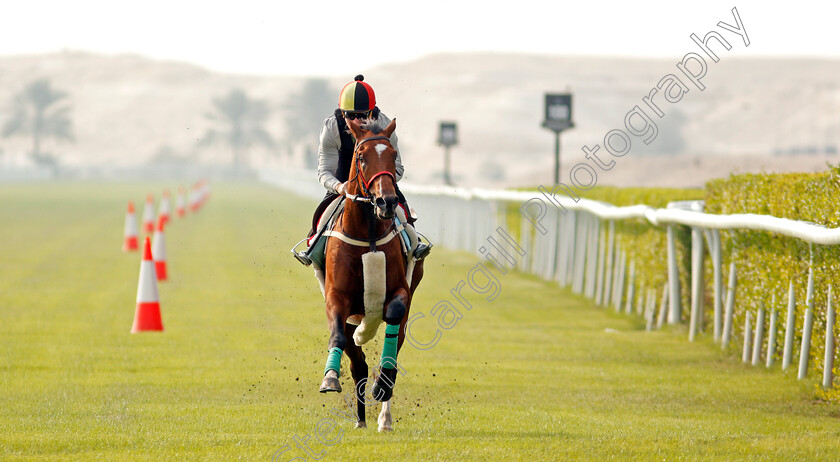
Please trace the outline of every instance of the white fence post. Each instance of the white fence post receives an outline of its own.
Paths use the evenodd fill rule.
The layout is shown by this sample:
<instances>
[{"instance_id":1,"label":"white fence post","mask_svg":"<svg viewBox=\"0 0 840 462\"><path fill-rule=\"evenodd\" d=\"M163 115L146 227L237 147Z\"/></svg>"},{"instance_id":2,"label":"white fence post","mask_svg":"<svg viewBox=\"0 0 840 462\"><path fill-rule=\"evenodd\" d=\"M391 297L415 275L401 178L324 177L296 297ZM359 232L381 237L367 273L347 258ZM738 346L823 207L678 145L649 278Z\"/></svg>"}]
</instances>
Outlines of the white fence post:
<instances>
[{"instance_id":1,"label":"white fence post","mask_svg":"<svg viewBox=\"0 0 840 462\"><path fill-rule=\"evenodd\" d=\"M723 293L724 295L723 287L722 262L720 232L716 229L711 231L711 252L714 269L714 341L717 342L721 340Z\"/></svg>"},{"instance_id":2,"label":"white fence post","mask_svg":"<svg viewBox=\"0 0 840 462\"><path fill-rule=\"evenodd\" d=\"M577 212L576 240L575 247L574 276L572 288L573 293L582 294L584 289L585 275L585 267L587 255L586 245L588 236L587 218L585 212Z\"/></svg>"},{"instance_id":3,"label":"white fence post","mask_svg":"<svg viewBox=\"0 0 840 462\"><path fill-rule=\"evenodd\" d=\"M776 308L776 298L774 294L772 299L770 313L771 311L770 320L770 326L769 330L766 363L766 367L769 368L773 365L776 346L777 327L778 317L778 311Z\"/></svg>"},{"instance_id":4,"label":"white fence post","mask_svg":"<svg viewBox=\"0 0 840 462\"><path fill-rule=\"evenodd\" d=\"M753 343L752 358L751 364L754 366L758 364L760 359L761 348L763 343L763 334L764 330L765 314L763 302L758 311L755 329L755 335Z\"/></svg>"},{"instance_id":5,"label":"white fence post","mask_svg":"<svg viewBox=\"0 0 840 462\"><path fill-rule=\"evenodd\" d=\"M519 261L519 265L518 267L520 271L527 272L530 267L530 264L534 256L534 248L532 236L532 225L526 220L521 220L520 233L521 244L527 254Z\"/></svg>"},{"instance_id":6,"label":"white fence post","mask_svg":"<svg viewBox=\"0 0 840 462\"><path fill-rule=\"evenodd\" d=\"M833 305L832 292L831 286L829 284L827 299L827 305L825 347L823 386L825 388L831 388L833 383L833 373L835 350L834 328L835 320L835 313Z\"/></svg>"},{"instance_id":7,"label":"white fence post","mask_svg":"<svg viewBox=\"0 0 840 462\"><path fill-rule=\"evenodd\" d=\"M575 280L575 275L576 261L579 256L580 250L577 245L579 239L578 232L579 228L578 223L580 218L578 213L575 211L571 211L567 214L570 217L569 224L570 237L567 243L566 275L565 286L572 287Z\"/></svg>"},{"instance_id":8,"label":"white fence post","mask_svg":"<svg viewBox=\"0 0 840 462\"><path fill-rule=\"evenodd\" d=\"M663 292L656 324L657 328L661 328L665 321L667 313L668 301L669 287L667 283L663 287Z\"/></svg>"},{"instance_id":9,"label":"white fence post","mask_svg":"<svg viewBox=\"0 0 840 462\"><path fill-rule=\"evenodd\" d=\"M547 244L545 251L545 264L541 278L547 280L553 280L557 265L557 248L559 244L559 237L558 233L560 216L557 209L552 207L550 210L549 215L550 222L552 226L546 236Z\"/></svg>"},{"instance_id":10,"label":"white fence post","mask_svg":"<svg viewBox=\"0 0 840 462\"><path fill-rule=\"evenodd\" d=\"M615 224L614 220L610 220L609 225L609 232L605 268L605 280L602 298L602 305L607 306L611 299L613 280L614 282L614 273L613 269L616 264L615 254L614 250L615 246Z\"/></svg>"},{"instance_id":11,"label":"white fence post","mask_svg":"<svg viewBox=\"0 0 840 462\"><path fill-rule=\"evenodd\" d=\"M609 304L613 306L617 306L617 299L619 290L619 281L621 266L621 248L620 244L616 243L616 246L614 258L614 267L612 280L613 280L611 293L610 295Z\"/></svg>"},{"instance_id":12,"label":"white fence post","mask_svg":"<svg viewBox=\"0 0 840 462\"><path fill-rule=\"evenodd\" d=\"M630 263L629 272L628 286L625 308L625 312L630 315L632 312L634 301L636 279L635 264L635 259L631 259Z\"/></svg>"},{"instance_id":13,"label":"white fence post","mask_svg":"<svg viewBox=\"0 0 840 462\"><path fill-rule=\"evenodd\" d=\"M743 344L742 362L746 363L749 362L750 356L751 327L751 312L747 311L745 314L744 339Z\"/></svg>"},{"instance_id":14,"label":"white fence post","mask_svg":"<svg viewBox=\"0 0 840 462\"><path fill-rule=\"evenodd\" d=\"M807 372L810 353L811 340L813 324L814 296L814 289L813 266L811 265L809 272L807 293L806 300L807 305L805 314L800 353L800 361L798 375L798 379L802 380L807 376Z\"/></svg>"},{"instance_id":15,"label":"white fence post","mask_svg":"<svg viewBox=\"0 0 840 462\"><path fill-rule=\"evenodd\" d=\"M598 267L598 262L600 250L599 242L600 226L600 220L593 214L588 214L589 230L588 234L586 279L585 294L588 298L594 299L597 285Z\"/></svg>"},{"instance_id":16,"label":"white fence post","mask_svg":"<svg viewBox=\"0 0 840 462\"><path fill-rule=\"evenodd\" d=\"M599 225L598 254L597 276L595 290L595 301L598 306L602 305L603 301L604 284L605 280L606 250L606 240L607 230L600 226Z\"/></svg>"},{"instance_id":17,"label":"white fence post","mask_svg":"<svg viewBox=\"0 0 840 462\"><path fill-rule=\"evenodd\" d=\"M616 287L614 303L616 312L620 312L621 308L621 304L623 300L624 290L624 286L626 278L625 269L626 271L626 253L622 251L620 254L619 263L618 277L616 279Z\"/></svg>"},{"instance_id":18,"label":"white fence post","mask_svg":"<svg viewBox=\"0 0 840 462\"><path fill-rule=\"evenodd\" d=\"M680 287L679 274L676 252L676 246L675 229L674 225L667 226L667 240L668 248L667 252L668 258L668 272L670 288L669 298L670 310L668 320L669 324L675 324L679 322L681 317Z\"/></svg>"},{"instance_id":19,"label":"white fence post","mask_svg":"<svg viewBox=\"0 0 840 462\"><path fill-rule=\"evenodd\" d=\"M734 303L736 292L737 280L735 263L731 262L730 266L729 283L727 289L727 295L724 322L721 345L723 349L727 348L732 334L732 328L734 312Z\"/></svg>"},{"instance_id":20,"label":"white fence post","mask_svg":"<svg viewBox=\"0 0 840 462\"><path fill-rule=\"evenodd\" d=\"M691 235L692 237L692 269L691 278L692 284L690 321L689 334L689 341L694 341L696 335L702 328L702 319L704 307L704 245L703 230L698 227L692 227Z\"/></svg>"},{"instance_id":21,"label":"white fence post","mask_svg":"<svg viewBox=\"0 0 840 462\"><path fill-rule=\"evenodd\" d=\"M789 367L792 361L792 355L794 339L794 334L796 310L796 303L793 279L792 278L789 285L788 306L786 320L785 345L784 344L782 369L785 370Z\"/></svg>"}]
</instances>

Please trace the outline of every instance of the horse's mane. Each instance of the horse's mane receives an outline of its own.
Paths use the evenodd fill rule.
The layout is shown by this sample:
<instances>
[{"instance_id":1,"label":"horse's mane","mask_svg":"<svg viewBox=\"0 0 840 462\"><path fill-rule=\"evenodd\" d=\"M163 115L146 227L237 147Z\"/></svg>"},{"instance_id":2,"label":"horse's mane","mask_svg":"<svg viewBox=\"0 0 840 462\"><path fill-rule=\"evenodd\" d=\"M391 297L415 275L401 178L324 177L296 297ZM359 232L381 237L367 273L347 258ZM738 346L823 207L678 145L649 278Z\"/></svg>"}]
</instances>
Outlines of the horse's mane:
<instances>
[{"instance_id":1,"label":"horse's mane","mask_svg":"<svg viewBox=\"0 0 840 462\"><path fill-rule=\"evenodd\" d=\"M365 123L361 125L361 128L375 134L381 133L390 123L392 121L382 114L381 113L378 118L374 119L370 119Z\"/></svg>"}]
</instances>

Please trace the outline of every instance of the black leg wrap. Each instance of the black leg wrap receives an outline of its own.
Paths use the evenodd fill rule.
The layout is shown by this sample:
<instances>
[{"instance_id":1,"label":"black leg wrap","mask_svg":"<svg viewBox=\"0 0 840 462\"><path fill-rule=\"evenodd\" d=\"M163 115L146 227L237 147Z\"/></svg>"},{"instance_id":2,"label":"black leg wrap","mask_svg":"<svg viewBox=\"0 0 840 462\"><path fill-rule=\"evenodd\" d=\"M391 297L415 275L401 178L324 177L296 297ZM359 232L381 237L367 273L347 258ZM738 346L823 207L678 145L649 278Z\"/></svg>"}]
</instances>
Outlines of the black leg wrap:
<instances>
[{"instance_id":1,"label":"black leg wrap","mask_svg":"<svg viewBox=\"0 0 840 462\"><path fill-rule=\"evenodd\" d=\"M390 400L393 394L393 388L396 380L397 370L396 368L382 368L380 374L377 378L371 390L372 396L378 401L382 402Z\"/></svg>"},{"instance_id":2,"label":"black leg wrap","mask_svg":"<svg viewBox=\"0 0 840 462\"><path fill-rule=\"evenodd\" d=\"M387 307L384 314L383 319L387 324L400 324L404 316L406 311L406 307L404 303L401 299L397 298L397 299L391 301Z\"/></svg>"}]
</instances>

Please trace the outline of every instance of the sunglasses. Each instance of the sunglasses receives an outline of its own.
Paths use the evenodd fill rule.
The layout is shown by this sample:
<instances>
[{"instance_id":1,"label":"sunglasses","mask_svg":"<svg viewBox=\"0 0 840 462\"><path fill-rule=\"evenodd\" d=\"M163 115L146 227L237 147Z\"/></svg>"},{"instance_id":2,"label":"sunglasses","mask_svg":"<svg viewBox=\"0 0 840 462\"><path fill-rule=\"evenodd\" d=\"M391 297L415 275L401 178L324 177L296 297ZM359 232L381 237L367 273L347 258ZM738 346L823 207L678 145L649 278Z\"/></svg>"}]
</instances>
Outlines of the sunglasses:
<instances>
[{"instance_id":1,"label":"sunglasses","mask_svg":"<svg viewBox=\"0 0 840 462\"><path fill-rule=\"evenodd\" d=\"M344 116L349 120L353 120L357 118L363 119L367 119L369 117L370 111L367 111L363 112L344 112Z\"/></svg>"}]
</instances>

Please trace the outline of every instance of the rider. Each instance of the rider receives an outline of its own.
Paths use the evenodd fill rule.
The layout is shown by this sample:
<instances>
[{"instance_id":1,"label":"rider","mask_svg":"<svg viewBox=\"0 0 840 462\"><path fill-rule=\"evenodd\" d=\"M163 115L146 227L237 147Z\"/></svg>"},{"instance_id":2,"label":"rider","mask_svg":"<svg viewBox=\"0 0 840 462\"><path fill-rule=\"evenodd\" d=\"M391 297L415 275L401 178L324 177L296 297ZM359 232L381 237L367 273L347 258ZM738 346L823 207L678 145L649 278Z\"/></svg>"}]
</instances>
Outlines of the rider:
<instances>
[{"instance_id":1,"label":"rider","mask_svg":"<svg viewBox=\"0 0 840 462\"><path fill-rule=\"evenodd\" d=\"M324 122L320 135L320 143L318 153L318 179L327 191L326 195L315 211L309 236L315 235L318 222L323 212L335 198L346 193L346 184L348 180L355 144L352 134L346 124L353 124L359 127L372 124L383 130L391 121L376 105L375 94L371 86L364 81L364 75L357 75L352 82L344 86L339 96L339 107ZM404 172L397 142L397 136L394 132L390 138L393 148L397 151L396 162L396 180L400 181ZM396 191L399 201L406 213L406 218L410 225L416 220L411 214L403 194L397 186ZM428 245L420 243L413 255L419 259L425 257L429 249ZM297 254L299 260L306 265L310 263L309 250ZM316 267L316 275L321 282L323 276Z\"/></svg>"}]
</instances>

